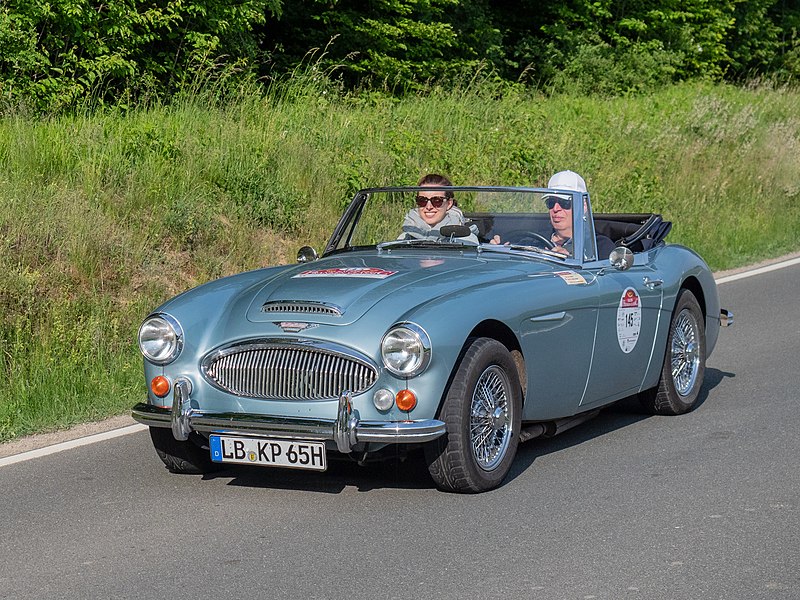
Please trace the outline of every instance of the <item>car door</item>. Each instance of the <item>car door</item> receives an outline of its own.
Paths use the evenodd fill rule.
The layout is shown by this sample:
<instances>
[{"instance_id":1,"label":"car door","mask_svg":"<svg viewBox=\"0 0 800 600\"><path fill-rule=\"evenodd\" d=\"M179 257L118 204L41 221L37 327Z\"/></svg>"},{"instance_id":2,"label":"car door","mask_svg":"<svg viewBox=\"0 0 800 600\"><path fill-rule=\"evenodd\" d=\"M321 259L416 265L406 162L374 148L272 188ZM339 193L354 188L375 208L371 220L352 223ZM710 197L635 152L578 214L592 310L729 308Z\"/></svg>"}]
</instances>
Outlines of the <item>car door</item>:
<instances>
[{"instance_id":1,"label":"car door","mask_svg":"<svg viewBox=\"0 0 800 600\"><path fill-rule=\"evenodd\" d=\"M639 389L653 357L655 334L662 314L663 282L656 269L647 261L647 253L635 254L634 266L625 271L609 268L606 261L591 269L596 275L596 283L599 300L597 325L592 364L586 393L581 406L597 404L636 393Z\"/></svg>"},{"instance_id":2,"label":"car door","mask_svg":"<svg viewBox=\"0 0 800 600\"><path fill-rule=\"evenodd\" d=\"M554 273L536 275L535 293L526 298L523 294L518 295L520 303L532 304L536 307L520 309L519 333L523 354L526 358L527 376L527 392L523 414L523 420L548 420L571 415L578 411L588 383L597 319L597 286L579 270L565 268Z\"/></svg>"}]
</instances>

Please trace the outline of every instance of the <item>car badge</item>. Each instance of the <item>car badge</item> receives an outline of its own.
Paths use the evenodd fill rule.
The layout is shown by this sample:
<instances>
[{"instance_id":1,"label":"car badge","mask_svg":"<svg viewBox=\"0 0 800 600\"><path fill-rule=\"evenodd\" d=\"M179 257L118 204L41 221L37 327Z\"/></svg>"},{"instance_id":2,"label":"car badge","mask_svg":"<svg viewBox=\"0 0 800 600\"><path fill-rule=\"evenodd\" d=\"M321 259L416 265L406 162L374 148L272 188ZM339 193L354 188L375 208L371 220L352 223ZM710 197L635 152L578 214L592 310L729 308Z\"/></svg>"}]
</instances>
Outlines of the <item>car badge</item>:
<instances>
[{"instance_id":1,"label":"car badge","mask_svg":"<svg viewBox=\"0 0 800 600\"><path fill-rule=\"evenodd\" d=\"M295 333L318 327L318 324L315 324L303 322L274 322L274 324L281 328L284 332Z\"/></svg>"}]
</instances>

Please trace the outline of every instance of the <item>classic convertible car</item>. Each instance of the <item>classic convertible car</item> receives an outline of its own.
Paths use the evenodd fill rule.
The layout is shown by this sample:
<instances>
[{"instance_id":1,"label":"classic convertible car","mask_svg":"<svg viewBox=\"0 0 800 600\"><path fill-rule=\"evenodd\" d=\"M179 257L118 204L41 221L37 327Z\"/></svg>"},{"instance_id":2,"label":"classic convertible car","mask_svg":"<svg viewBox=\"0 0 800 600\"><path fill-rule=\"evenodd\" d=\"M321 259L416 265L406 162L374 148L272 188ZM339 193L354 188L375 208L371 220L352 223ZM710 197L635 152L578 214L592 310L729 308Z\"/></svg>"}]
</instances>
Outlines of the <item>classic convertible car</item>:
<instances>
[{"instance_id":1,"label":"classic convertible car","mask_svg":"<svg viewBox=\"0 0 800 600\"><path fill-rule=\"evenodd\" d=\"M672 225L655 214L592 214L589 194L567 190L497 187L434 188L456 202L467 223L442 227L431 235L404 239L400 227L423 187L397 187L360 190L346 209L321 256L307 246L298 252L298 264L247 272L201 285L166 302L143 321L138 334L148 389L147 401L133 407L133 418L148 426L156 451L171 472L199 473L237 463L324 471L332 457L366 458L421 446L433 481L442 490L477 493L498 486L508 473L520 441L552 436L596 414L602 407L635 394L652 413L674 415L692 410L697 405L707 358L717 342L720 326L732 323L732 314L720 308L715 281L703 260L690 249L663 241ZM546 204L554 194L572 204L572 241L569 255L552 246L553 227ZM598 235L614 240L611 256L597 256Z\"/></svg>"}]
</instances>

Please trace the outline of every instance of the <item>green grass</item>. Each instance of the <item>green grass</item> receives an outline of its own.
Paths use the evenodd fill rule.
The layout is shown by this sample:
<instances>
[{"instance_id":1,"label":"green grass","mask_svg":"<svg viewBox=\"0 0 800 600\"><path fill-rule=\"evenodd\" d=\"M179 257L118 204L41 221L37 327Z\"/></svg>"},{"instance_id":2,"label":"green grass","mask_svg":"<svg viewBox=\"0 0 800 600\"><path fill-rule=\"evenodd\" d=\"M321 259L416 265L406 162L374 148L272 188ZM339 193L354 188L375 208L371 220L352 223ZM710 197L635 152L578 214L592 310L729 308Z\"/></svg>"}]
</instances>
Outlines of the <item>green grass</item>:
<instances>
[{"instance_id":1,"label":"green grass","mask_svg":"<svg viewBox=\"0 0 800 600\"><path fill-rule=\"evenodd\" d=\"M596 212L659 212L675 223L668 240L695 248L717 271L800 249L800 91L762 87L747 89L699 84L675 86L647 96L607 99L503 91L488 83L398 100L379 96L344 96L323 79L299 77L262 95L248 90L224 105L201 93L173 104L35 120L21 114L6 114L0 121L0 324L0 440L123 412L145 395L134 337L139 321L162 300L206 280L244 270L292 261L297 248L307 242L320 249L346 202L360 186L414 183L423 172L443 172L458 184L544 185L551 173L567 167L582 173L588 182Z\"/></svg>"}]
</instances>

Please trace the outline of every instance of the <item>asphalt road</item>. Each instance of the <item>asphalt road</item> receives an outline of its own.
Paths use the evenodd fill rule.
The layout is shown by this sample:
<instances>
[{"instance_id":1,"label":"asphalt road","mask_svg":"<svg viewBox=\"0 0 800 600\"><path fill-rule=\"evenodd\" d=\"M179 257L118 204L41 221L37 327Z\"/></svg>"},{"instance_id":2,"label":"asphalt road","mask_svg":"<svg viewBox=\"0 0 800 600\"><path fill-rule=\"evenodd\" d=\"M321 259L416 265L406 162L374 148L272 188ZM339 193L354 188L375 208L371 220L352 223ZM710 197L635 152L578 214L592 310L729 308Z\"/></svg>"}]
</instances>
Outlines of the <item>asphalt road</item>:
<instances>
[{"instance_id":1,"label":"asphalt road","mask_svg":"<svg viewBox=\"0 0 800 600\"><path fill-rule=\"evenodd\" d=\"M510 478L497 490L475 496L445 494L434 490L420 460L369 466L334 465L326 474L249 468L209 477L169 475L153 451L146 431L0 468L1 598L405 598L680 599L800 599L800 441L797 405L800 386L800 264L786 269L720 285L722 305L735 311L736 326L722 330L720 343L708 363L701 407L682 417L647 417L627 401L603 412L596 419L551 440L529 442L521 447Z\"/></svg>"}]
</instances>

